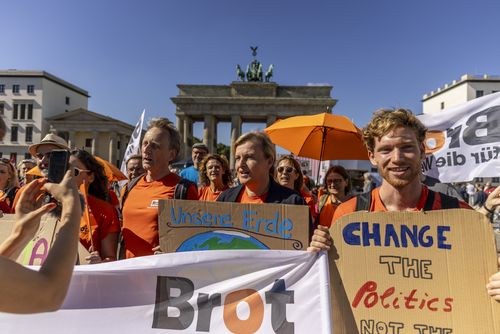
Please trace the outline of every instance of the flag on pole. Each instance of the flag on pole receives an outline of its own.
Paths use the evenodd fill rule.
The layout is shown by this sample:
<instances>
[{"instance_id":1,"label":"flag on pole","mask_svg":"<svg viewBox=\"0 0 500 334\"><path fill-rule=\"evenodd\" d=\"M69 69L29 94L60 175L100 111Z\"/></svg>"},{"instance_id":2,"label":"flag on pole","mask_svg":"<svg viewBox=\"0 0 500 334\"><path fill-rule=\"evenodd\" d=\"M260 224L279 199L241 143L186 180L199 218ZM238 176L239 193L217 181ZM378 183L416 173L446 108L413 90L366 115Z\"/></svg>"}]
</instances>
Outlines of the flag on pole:
<instances>
[{"instance_id":1,"label":"flag on pole","mask_svg":"<svg viewBox=\"0 0 500 334\"><path fill-rule=\"evenodd\" d=\"M439 112L417 116L420 120L429 130L425 141L426 151L426 157L422 165L423 173L446 183L471 181L474 177L498 177L500 173L500 92L487 95Z\"/></svg>"},{"instance_id":2,"label":"flag on pole","mask_svg":"<svg viewBox=\"0 0 500 334\"><path fill-rule=\"evenodd\" d=\"M144 109L139 120L136 125L128 144L122 161L120 170L127 176L126 160L132 155L136 154L140 154L140 142L143 125L144 118L145 114L145 109Z\"/></svg>"}]
</instances>

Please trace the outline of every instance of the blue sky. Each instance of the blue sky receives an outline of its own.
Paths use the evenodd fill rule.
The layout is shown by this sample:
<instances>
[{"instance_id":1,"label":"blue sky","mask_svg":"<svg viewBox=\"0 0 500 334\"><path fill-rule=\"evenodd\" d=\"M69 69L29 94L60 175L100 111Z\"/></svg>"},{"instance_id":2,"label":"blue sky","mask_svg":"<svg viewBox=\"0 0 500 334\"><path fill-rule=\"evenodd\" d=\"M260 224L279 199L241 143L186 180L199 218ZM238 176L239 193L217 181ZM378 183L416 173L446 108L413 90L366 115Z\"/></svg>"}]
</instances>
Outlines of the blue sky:
<instances>
[{"instance_id":1,"label":"blue sky","mask_svg":"<svg viewBox=\"0 0 500 334\"><path fill-rule=\"evenodd\" d=\"M235 66L240 63L244 68L251 59L250 46L259 45L258 59L266 66L275 64L274 80L281 85L305 85L309 83L326 83L333 86L332 97L339 100L333 112L351 117L358 126L364 126L374 110L381 107L402 106L421 113L421 96L465 74L500 74L500 27L498 20L500 1L488 0L465 1L441 0L402 1L398 0L301 1L173 0L128 1L106 0L68 1L60 0L1 1L2 15L0 68L44 70L86 89L90 92L89 109L134 124L143 108L147 109L147 118L162 116L174 120L175 107L169 98L178 94L176 84L227 84L236 79ZM229 142L229 135L222 124L218 141ZM201 136L201 123L195 126L195 135ZM244 132L257 125L244 125Z\"/></svg>"}]
</instances>

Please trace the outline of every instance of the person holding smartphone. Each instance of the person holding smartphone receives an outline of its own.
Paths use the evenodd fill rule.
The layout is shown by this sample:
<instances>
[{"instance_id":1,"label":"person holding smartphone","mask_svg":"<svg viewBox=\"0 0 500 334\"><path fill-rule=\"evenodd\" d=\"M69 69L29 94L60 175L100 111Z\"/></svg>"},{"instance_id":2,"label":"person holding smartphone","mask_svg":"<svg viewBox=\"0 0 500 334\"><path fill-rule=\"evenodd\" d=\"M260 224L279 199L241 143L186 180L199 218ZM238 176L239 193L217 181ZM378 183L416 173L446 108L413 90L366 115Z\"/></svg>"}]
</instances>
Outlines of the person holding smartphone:
<instances>
[{"instance_id":1,"label":"person holding smartphone","mask_svg":"<svg viewBox=\"0 0 500 334\"><path fill-rule=\"evenodd\" d=\"M46 179L35 180L26 186L25 191L20 195L16 209L16 222L12 234L0 246L0 312L19 313L29 313L53 311L57 310L62 304L69 286L77 253L79 223L81 215L81 207L77 188L72 176L73 170L66 172L63 181L59 184L46 183ZM17 258L25 246L34 236L38 228L42 215L54 209L57 205L53 203L42 205L43 194L46 191L62 204L61 226L56 239L44 263L38 271L31 270L15 262L12 258ZM0 141L6 132L6 125L0 117Z\"/></svg>"}]
</instances>

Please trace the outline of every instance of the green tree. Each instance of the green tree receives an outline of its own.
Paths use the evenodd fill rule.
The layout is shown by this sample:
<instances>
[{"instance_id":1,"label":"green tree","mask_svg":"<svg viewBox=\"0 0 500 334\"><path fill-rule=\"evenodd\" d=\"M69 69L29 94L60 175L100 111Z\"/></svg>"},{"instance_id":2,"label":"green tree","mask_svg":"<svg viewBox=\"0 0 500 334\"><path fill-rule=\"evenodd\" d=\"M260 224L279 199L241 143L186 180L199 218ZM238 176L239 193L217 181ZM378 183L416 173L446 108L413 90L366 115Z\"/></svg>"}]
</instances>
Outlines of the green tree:
<instances>
[{"instance_id":1,"label":"green tree","mask_svg":"<svg viewBox=\"0 0 500 334\"><path fill-rule=\"evenodd\" d=\"M229 162L230 154L230 147L222 143L218 143L217 146L217 150L216 148L217 154L225 156L228 160Z\"/></svg>"}]
</instances>

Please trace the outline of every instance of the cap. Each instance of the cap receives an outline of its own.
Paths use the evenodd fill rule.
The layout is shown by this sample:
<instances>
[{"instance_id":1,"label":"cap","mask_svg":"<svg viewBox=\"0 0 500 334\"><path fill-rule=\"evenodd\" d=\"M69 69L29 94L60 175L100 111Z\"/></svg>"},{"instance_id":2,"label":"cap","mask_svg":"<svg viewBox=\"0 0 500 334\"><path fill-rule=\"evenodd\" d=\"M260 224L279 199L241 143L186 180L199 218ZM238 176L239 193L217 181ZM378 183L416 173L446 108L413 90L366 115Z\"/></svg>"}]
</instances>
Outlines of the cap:
<instances>
[{"instance_id":1,"label":"cap","mask_svg":"<svg viewBox=\"0 0 500 334\"><path fill-rule=\"evenodd\" d=\"M193 143L192 149L193 149L197 148L206 150L207 152L209 151L207 146L203 143L195 143L194 145Z\"/></svg>"}]
</instances>

